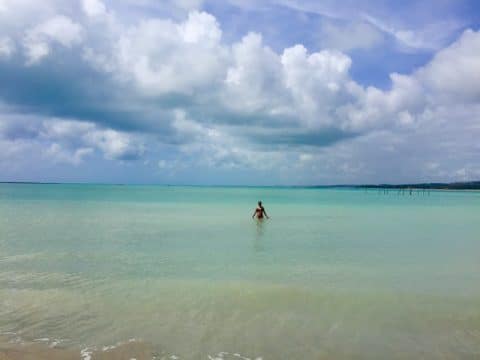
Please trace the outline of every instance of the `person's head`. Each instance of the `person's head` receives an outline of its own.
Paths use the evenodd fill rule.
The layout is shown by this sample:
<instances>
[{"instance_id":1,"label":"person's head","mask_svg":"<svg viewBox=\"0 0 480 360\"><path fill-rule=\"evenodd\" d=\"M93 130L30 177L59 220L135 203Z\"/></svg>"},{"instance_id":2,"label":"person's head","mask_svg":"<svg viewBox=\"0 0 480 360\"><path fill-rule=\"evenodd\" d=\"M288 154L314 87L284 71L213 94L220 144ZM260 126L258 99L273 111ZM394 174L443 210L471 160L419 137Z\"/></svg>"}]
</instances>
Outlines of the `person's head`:
<instances>
[{"instance_id":1,"label":"person's head","mask_svg":"<svg viewBox=\"0 0 480 360\"><path fill-rule=\"evenodd\" d=\"M258 206L261 207L262 207L262 201L258 201Z\"/></svg>"}]
</instances>

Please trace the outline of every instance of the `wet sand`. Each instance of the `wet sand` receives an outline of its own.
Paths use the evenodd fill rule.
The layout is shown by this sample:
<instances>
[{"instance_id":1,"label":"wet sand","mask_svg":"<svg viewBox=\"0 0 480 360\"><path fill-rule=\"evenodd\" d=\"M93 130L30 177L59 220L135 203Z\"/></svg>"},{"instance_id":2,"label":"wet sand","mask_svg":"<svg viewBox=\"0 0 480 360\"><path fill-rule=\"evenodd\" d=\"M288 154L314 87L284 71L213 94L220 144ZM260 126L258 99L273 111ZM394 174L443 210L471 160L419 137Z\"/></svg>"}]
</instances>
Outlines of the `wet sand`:
<instances>
[{"instance_id":1,"label":"wet sand","mask_svg":"<svg viewBox=\"0 0 480 360\"><path fill-rule=\"evenodd\" d=\"M100 349L74 349L61 347L61 345L56 345L53 347L46 342L42 343L34 342L19 342L10 340L0 337L0 360L178 360L182 358L180 357L155 351L151 345L142 341L131 341L114 346L107 346ZM213 356L202 357L202 359L221 360L263 360L263 357L246 357L237 353L221 352Z\"/></svg>"},{"instance_id":2,"label":"wet sand","mask_svg":"<svg viewBox=\"0 0 480 360\"><path fill-rule=\"evenodd\" d=\"M25 343L15 343L4 339L0 339L0 360L99 360L130 360L134 359L139 360L156 360L169 359L170 357L155 352L149 344L139 341L130 342L113 347L101 349L71 349L59 347L52 347L44 343L29 342Z\"/></svg>"}]
</instances>

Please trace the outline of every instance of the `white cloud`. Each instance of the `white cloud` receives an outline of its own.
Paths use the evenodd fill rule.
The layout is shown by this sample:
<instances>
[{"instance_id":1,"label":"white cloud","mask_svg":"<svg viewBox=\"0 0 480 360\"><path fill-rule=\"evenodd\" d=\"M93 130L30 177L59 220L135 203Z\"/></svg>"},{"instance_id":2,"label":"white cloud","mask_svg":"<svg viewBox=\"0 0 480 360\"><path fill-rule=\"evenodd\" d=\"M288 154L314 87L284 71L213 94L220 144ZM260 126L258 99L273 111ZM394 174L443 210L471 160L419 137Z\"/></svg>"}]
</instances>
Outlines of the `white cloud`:
<instances>
[{"instance_id":1,"label":"white cloud","mask_svg":"<svg viewBox=\"0 0 480 360\"><path fill-rule=\"evenodd\" d=\"M103 154L106 159L125 160L133 160L142 157L145 151L145 147L141 137L132 134L98 126L94 123L82 121L53 118L44 119L37 116L27 116L19 114L0 115L0 140L6 141L29 142L43 148L43 152L47 157L51 156L53 161L71 163L77 165L87 156L92 154L96 150Z\"/></svg>"},{"instance_id":2,"label":"white cloud","mask_svg":"<svg viewBox=\"0 0 480 360\"><path fill-rule=\"evenodd\" d=\"M27 39L24 43L27 59L28 57L27 64L29 64L30 65L36 63L46 56L50 53L50 49L47 43L43 42L36 42L28 40Z\"/></svg>"},{"instance_id":3,"label":"white cloud","mask_svg":"<svg viewBox=\"0 0 480 360\"><path fill-rule=\"evenodd\" d=\"M260 151L257 149L252 148L251 144L238 138L231 133L228 128L223 128L204 125L188 118L185 113L177 110L174 122L174 127L183 134L189 137L190 140L178 146L179 152L178 158L168 161L164 160L159 162L159 167L165 169L175 170L183 169L187 167L205 167L213 169L239 169L244 168L270 170L278 166L283 158L283 153L274 150Z\"/></svg>"},{"instance_id":4,"label":"white cloud","mask_svg":"<svg viewBox=\"0 0 480 360\"><path fill-rule=\"evenodd\" d=\"M215 48L218 44L221 38L222 33L219 27L217 20L210 14L203 12L195 12L197 11L189 13L188 18L185 22L179 25L179 30L181 37L187 43L203 43L203 45Z\"/></svg>"},{"instance_id":5,"label":"white cloud","mask_svg":"<svg viewBox=\"0 0 480 360\"><path fill-rule=\"evenodd\" d=\"M332 128L359 134L380 131L416 132L435 121L436 108L445 103L441 98L458 91L459 97L476 99L478 81L475 77L477 63L473 60L478 53L477 42L480 37L478 33L468 31L452 46L438 53L431 62L412 74L391 74L391 88L387 90L362 86L351 79L349 72L353 60L340 51L327 50L311 53L301 44L285 49L279 54L264 44L260 34L251 33L229 47L221 43L221 33L218 23L209 15L194 12L182 23L163 20L147 20L121 34L119 42L120 62L112 67L113 72L134 80L143 95L156 96L180 92L189 96L193 102L202 103L203 99L210 99L202 106L213 107L221 113L223 107L235 114L256 119L266 115L276 124L250 123L246 126L231 125L227 116L219 119L220 123L208 125L187 109L181 112L183 117L176 116L172 128L187 141L179 147L186 158L202 159L207 167L254 167L262 161L278 165L293 152L304 163L310 163L318 151L317 147L302 148L301 142L281 151L268 151L266 147L256 148L254 134L261 135L274 145L276 133L291 134L305 134ZM342 167L331 166L331 170L350 176L368 175L367 165L360 166L342 159ZM452 78L456 64L463 64L465 71L461 72L457 84L469 84L465 87L456 86ZM387 144L385 151L396 151L395 145ZM175 167L180 167L178 158Z\"/></svg>"},{"instance_id":6,"label":"white cloud","mask_svg":"<svg viewBox=\"0 0 480 360\"><path fill-rule=\"evenodd\" d=\"M462 27L462 24L455 21L442 21L433 23L429 23L420 28L412 29L398 29L396 26L388 24L377 18L368 14L363 14L362 16L364 20L379 30L392 36L401 45L400 49L405 51L424 50L438 50L445 46L449 40L452 33L453 33Z\"/></svg>"},{"instance_id":7,"label":"white cloud","mask_svg":"<svg viewBox=\"0 0 480 360\"><path fill-rule=\"evenodd\" d=\"M410 125L412 121L412 114L418 114L424 110L426 98L422 85L416 78L398 74L391 74L392 85L390 90L384 91L374 87L368 87L365 89L352 82L348 83L348 90L352 96L351 101L338 107L336 111L339 116L343 120L342 124L343 128L358 131L370 129L389 127L394 127L398 125Z\"/></svg>"},{"instance_id":8,"label":"white cloud","mask_svg":"<svg viewBox=\"0 0 480 360\"><path fill-rule=\"evenodd\" d=\"M69 164L78 165L82 163L85 157L93 153L93 148L81 148L70 151L64 148L58 143L52 143L44 152L45 157L50 161L52 161L55 163L65 163Z\"/></svg>"},{"instance_id":9,"label":"white cloud","mask_svg":"<svg viewBox=\"0 0 480 360\"><path fill-rule=\"evenodd\" d=\"M335 22L326 20L322 22L319 38L320 43L323 47L337 49L341 51L348 51L354 49L369 49L380 45L384 40L384 35L369 23L362 21Z\"/></svg>"},{"instance_id":10,"label":"white cloud","mask_svg":"<svg viewBox=\"0 0 480 360\"><path fill-rule=\"evenodd\" d=\"M13 41L10 37L0 37L0 59L3 58L9 58L15 51L15 45Z\"/></svg>"},{"instance_id":11,"label":"white cloud","mask_svg":"<svg viewBox=\"0 0 480 360\"><path fill-rule=\"evenodd\" d=\"M131 135L108 129L106 130L96 130L85 134L85 138L86 142L100 149L105 155L106 159L129 160L137 159L142 156L144 152L144 146L140 143L134 140Z\"/></svg>"},{"instance_id":12,"label":"white cloud","mask_svg":"<svg viewBox=\"0 0 480 360\"><path fill-rule=\"evenodd\" d=\"M30 30L28 36L34 38L44 38L55 41L66 47L71 47L72 45L81 41L82 33L82 26L76 23L66 16L58 15L39 25Z\"/></svg>"},{"instance_id":13,"label":"white cloud","mask_svg":"<svg viewBox=\"0 0 480 360\"><path fill-rule=\"evenodd\" d=\"M480 102L480 33L472 30L467 30L453 44L437 53L429 64L418 71L418 77L429 89L437 97L441 97L441 101L446 103L463 101L474 102Z\"/></svg>"},{"instance_id":14,"label":"white cloud","mask_svg":"<svg viewBox=\"0 0 480 360\"><path fill-rule=\"evenodd\" d=\"M332 50L325 50L310 54L304 46L298 45L285 49L281 55L264 45L260 35L252 33L243 38L240 43L234 44L232 51L232 59L233 65L228 68L225 81L225 90L222 95L225 106L241 113L252 113L265 114L272 117L281 116L296 119L297 125L309 128L318 128L335 125L335 120L330 113L340 102L344 101L344 88L349 79L348 71L352 60L343 53Z\"/></svg>"},{"instance_id":15,"label":"white cloud","mask_svg":"<svg viewBox=\"0 0 480 360\"><path fill-rule=\"evenodd\" d=\"M361 132L378 127L401 126L413 126L426 106L429 95L423 91L433 86L438 79L429 75L437 70L428 71L426 66L422 77L417 73L410 75L392 74L392 89L385 91L372 87L365 88L351 80L349 72L353 60L342 52L334 50L324 50L311 53L301 44L285 49L279 54L264 44L260 34L251 33L230 46L221 43L222 32L216 19L210 14L194 11L183 21L177 22L161 19L147 19L126 28L118 25L104 29L113 33L106 37L114 42L105 48L86 46L85 59L98 69L106 71L123 84L131 83L135 85L140 96L153 97L180 94L187 96L191 102L202 104L217 113L227 110L242 116L278 118L278 125L293 126L308 129L336 128L345 131ZM45 55L49 48L41 44L31 48L32 62ZM51 36L57 33L48 26L43 25L36 28ZM226 116L219 118L221 122L229 122ZM437 66L440 60L435 60L429 66Z\"/></svg>"},{"instance_id":16,"label":"white cloud","mask_svg":"<svg viewBox=\"0 0 480 360\"><path fill-rule=\"evenodd\" d=\"M152 96L170 93L178 93L191 94L198 90L210 87L219 81L224 65L224 50L220 45L221 32L218 24L213 16L205 13L194 12L189 15L188 19L181 23L176 23L169 20L152 19L143 21L121 34L118 44L111 55L111 63L115 64L118 71L118 75L127 81L133 81L144 94Z\"/></svg>"},{"instance_id":17,"label":"white cloud","mask_svg":"<svg viewBox=\"0 0 480 360\"><path fill-rule=\"evenodd\" d=\"M125 160L141 158L154 142L170 143L178 157L157 164L163 169L188 168L184 164L227 169L268 169L280 172L298 166L305 178L326 170L322 176L342 176L346 179L374 176L376 171L390 172L389 163L401 164L401 159L408 157L406 171L432 171L453 177L460 168L475 174L476 162L472 157L476 145L470 139L465 146L456 144L453 134L479 134L480 128L474 126L480 100L480 33L469 30L450 46L440 51L424 66L408 74L391 74L391 86L386 90L371 86L365 87L353 80L350 73L354 60L338 49L369 48L383 39L372 25L359 21L342 28L331 22L323 30L334 49L311 51L299 44L279 50L266 44L261 34L251 33L228 45L222 37L222 30L216 18L205 12L193 11L177 20L162 18L152 15L125 20L112 9L107 9L99 0L85 0L79 4L87 16L74 17L46 12L38 21L6 35L8 40L0 42L0 55L9 61L19 34L23 34L23 51L30 65L55 55L55 45L76 55L84 76L90 76L88 65L97 78L79 78L72 91L80 118L92 114L88 121L53 119L35 122L27 120L16 127L11 124L0 129L5 141L32 141L54 160L78 165L98 153L107 159ZM464 162L454 167L455 157L435 158L435 148L446 149ZM415 44L415 34L396 34L411 46L424 47L429 44ZM424 151L417 162L411 160L410 147ZM55 113L57 104L48 104L37 113ZM60 110L68 112L70 104L66 102ZM75 96L83 96L89 101L79 102ZM447 126L451 135L442 133L442 128ZM62 6L51 1L51 8ZM102 98L92 98L98 92ZM424 164L439 164L432 168Z\"/></svg>"},{"instance_id":18,"label":"white cloud","mask_svg":"<svg viewBox=\"0 0 480 360\"><path fill-rule=\"evenodd\" d=\"M343 87L349 77L348 72L351 64L351 60L348 56L336 51L325 50L312 54L308 54L306 48L301 45L297 45L293 47L285 50L282 56L282 64L284 68L286 88L291 92L296 106L296 110L300 111L300 121L305 122L307 126L315 128L316 127L335 125L331 113L342 99Z\"/></svg>"},{"instance_id":19,"label":"white cloud","mask_svg":"<svg viewBox=\"0 0 480 360\"><path fill-rule=\"evenodd\" d=\"M86 15L90 17L94 17L101 16L106 14L106 7L104 3L102 1L98 0L82 0L82 8Z\"/></svg>"},{"instance_id":20,"label":"white cloud","mask_svg":"<svg viewBox=\"0 0 480 360\"><path fill-rule=\"evenodd\" d=\"M392 85L390 90L383 91L374 87L363 88L354 83L350 83L350 91L355 101L346 104L338 108L338 114L350 120L346 124L354 129L389 127L411 125L419 121L432 118L431 112L438 108L465 103L478 103L480 99L480 66L477 60L480 53L480 33L467 29L454 44L438 52L430 62L410 75L391 74Z\"/></svg>"},{"instance_id":21,"label":"white cloud","mask_svg":"<svg viewBox=\"0 0 480 360\"><path fill-rule=\"evenodd\" d=\"M225 92L221 93L225 106L236 111L249 113L256 112L264 112L274 114L284 112L285 101L284 94L282 94L282 67L279 56L272 50L263 44L261 34L250 33L232 47L232 63L226 71L224 83L225 85Z\"/></svg>"},{"instance_id":22,"label":"white cloud","mask_svg":"<svg viewBox=\"0 0 480 360\"><path fill-rule=\"evenodd\" d=\"M400 51L411 52L425 51L429 52L441 49L451 41L453 35L463 28L466 24L458 19L458 2L452 1L443 1L439 2L421 1L407 3L403 2L401 6L392 6L389 2L381 1L289 0L269 0L260 2L248 1L229 0L233 5L253 11L272 11L272 8L279 6L301 14L314 14L321 18L323 24L321 28L322 46L330 47L346 51L355 48L369 48L380 42L383 37L388 36L395 40Z\"/></svg>"},{"instance_id":23,"label":"white cloud","mask_svg":"<svg viewBox=\"0 0 480 360\"><path fill-rule=\"evenodd\" d=\"M32 154L32 143L26 140L16 140L2 139L0 136L0 169L2 172L2 179L7 180L9 175L15 175L19 170L29 169L30 158Z\"/></svg>"},{"instance_id":24,"label":"white cloud","mask_svg":"<svg viewBox=\"0 0 480 360\"><path fill-rule=\"evenodd\" d=\"M28 61L28 64L33 64L39 61L50 53L50 43L57 43L65 47L69 48L76 44L80 43L82 39L82 26L76 23L66 16L58 15L28 30L25 35L23 42L25 48Z\"/></svg>"},{"instance_id":25,"label":"white cloud","mask_svg":"<svg viewBox=\"0 0 480 360\"><path fill-rule=\"evenodd\" d=\"M40 134L43 139L54 142L54 144L59 143L74 149L76 151L85 148L94 148L100 150L107 159L128 160L136 159L142 156L144 152L144 147L142 143L135 139L133 135L110 129L99 128L95 123L70 120L51 119L43 122L43 126Z\"/></svg>"}]
</instances>

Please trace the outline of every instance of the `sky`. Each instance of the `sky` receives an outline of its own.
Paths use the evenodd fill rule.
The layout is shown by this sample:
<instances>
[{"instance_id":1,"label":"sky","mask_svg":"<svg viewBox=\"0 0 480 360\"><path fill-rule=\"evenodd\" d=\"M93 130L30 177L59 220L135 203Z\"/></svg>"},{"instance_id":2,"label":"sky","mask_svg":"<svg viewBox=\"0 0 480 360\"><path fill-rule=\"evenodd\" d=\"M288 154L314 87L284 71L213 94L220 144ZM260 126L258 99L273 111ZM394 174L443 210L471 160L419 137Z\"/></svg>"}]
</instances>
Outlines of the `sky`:
<instances>
[{"instance_id":1,"label":"sky","mask_svg":"<svg viewBox=\"0 0 480 360\"><path fill-rule=\"evenodd\" d=\"M480 179L480 2L473 0L407 0L402 2L381 0L221 0L0 0L0 181L14 181L218 185L307 185L471 181Z\"/></svg>"}]
</instances>

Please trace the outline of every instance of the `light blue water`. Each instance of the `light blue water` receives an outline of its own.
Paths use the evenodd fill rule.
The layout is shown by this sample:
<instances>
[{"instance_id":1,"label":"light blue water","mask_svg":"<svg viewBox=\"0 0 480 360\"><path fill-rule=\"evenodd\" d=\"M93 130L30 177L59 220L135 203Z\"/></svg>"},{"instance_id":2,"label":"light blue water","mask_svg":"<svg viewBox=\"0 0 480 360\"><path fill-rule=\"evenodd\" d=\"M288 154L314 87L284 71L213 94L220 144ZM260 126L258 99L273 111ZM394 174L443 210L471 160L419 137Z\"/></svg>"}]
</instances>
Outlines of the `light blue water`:
<instances>
[{"instance_id":1,"label":"light blue water","mask_svg":"<svg viewBox=\"0 0 480 360\"><path fill-rule=\"evenodd\" d=\"M183 359L201 359L223 351L236 352L253 359L384 358L480 358L480 192L433 192L408 195L348 189L221 188L142 186L1 184L0 191L0 332L9 332L26 339L46 337L61 339L69 346L102 346L133 338L145 339L166 354L175 354ZM260 198L271 218L260 223L250 218Z\"/></svg>"}]
</instances>

